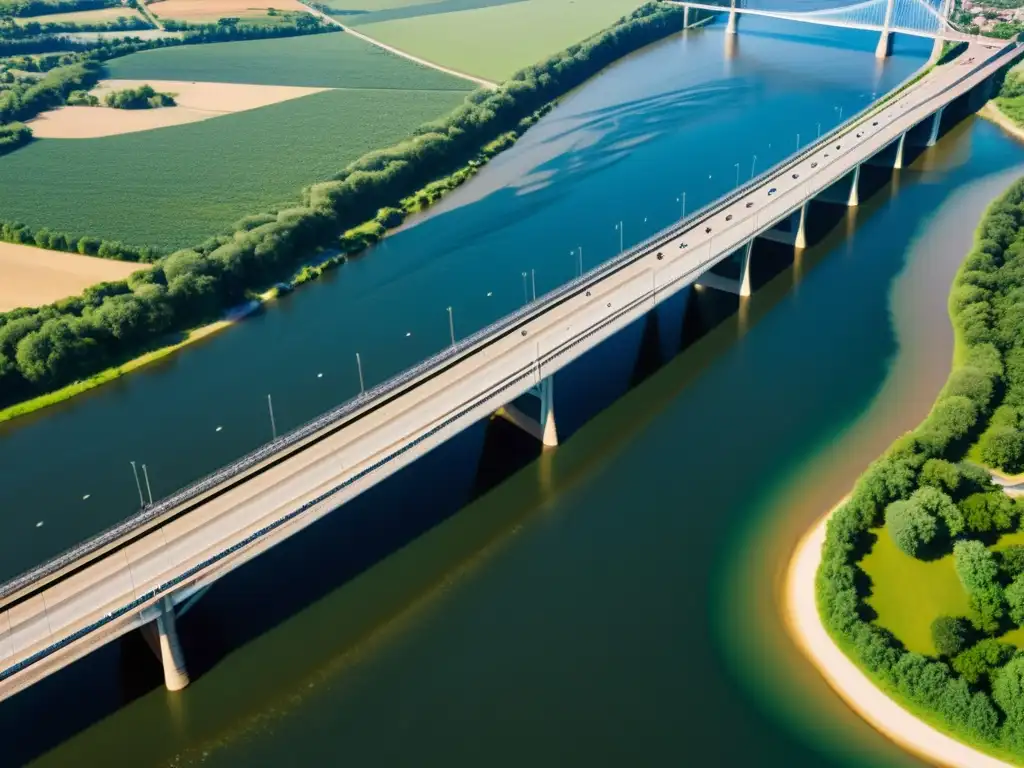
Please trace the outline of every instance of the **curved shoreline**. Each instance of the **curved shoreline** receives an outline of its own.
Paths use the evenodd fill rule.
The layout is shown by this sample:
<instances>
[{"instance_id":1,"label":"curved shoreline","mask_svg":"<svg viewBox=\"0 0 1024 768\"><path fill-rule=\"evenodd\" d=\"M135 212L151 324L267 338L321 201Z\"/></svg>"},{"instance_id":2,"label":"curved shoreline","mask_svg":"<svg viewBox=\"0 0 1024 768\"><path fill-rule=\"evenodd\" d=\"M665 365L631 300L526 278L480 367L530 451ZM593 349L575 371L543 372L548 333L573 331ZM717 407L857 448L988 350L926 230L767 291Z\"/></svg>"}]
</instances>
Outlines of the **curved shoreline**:
<instances>
[{"instance_id":1,"label":"curved shoreline","mask_svg":"<svg viewBox=\"0 0 1024 768\"><path fill-rule=\"evenodd\" d=\"M1000 760L966 745L943 733L906 710L875 685L843 652L828 633L819 616L815 591L816 575L820 564L827 523L832 514L848 499L847 495L826 513L799 541L787 569L784 593L784 622L790 635L805 656L824 678L829 685L854 711L881 733L908 751L936 765L954 768L1013 768L1012 764Z\"/></svg>"}]
</instances>

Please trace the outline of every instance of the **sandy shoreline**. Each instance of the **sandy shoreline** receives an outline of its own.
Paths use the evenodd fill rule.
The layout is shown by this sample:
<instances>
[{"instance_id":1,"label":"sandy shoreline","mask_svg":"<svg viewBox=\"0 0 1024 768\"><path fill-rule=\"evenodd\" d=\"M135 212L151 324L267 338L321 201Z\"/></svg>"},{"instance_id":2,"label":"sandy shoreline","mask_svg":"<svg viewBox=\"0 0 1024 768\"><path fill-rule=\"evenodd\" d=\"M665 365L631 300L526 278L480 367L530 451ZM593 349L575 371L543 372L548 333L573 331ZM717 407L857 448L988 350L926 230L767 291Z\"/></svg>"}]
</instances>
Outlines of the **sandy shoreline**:
<instances>
[{"instance_id":1,"label":"sandy shoreline","mask_svg":"<svg viewBox=\"0 0 1024 768\"><path fill-rule=\"evenodd\" d=\"M999 109L994 100L990 100L980 109L978 115L997 125L1018 140L1024 141L1024 128L1020 127L1010 118Z\"/></svg>"},{"instance_id":2,"label":"sandy shoreline","mask_svg":"<svg viewBox=\"0 0 1024 768\"><path fill-rule=\"evenodd\" d=\"M845 502L845 497L814 525L798 543L786 574L784 620L790 634L803 653L844 701L872 726L905 749L934 764L954 768L1013 768L1010 764L980 752L946 735L914 716L882 692L837 646L821 622L816 603L815 578L820 563L827 522L835 510Z\"/></svg>"}]
</instances>

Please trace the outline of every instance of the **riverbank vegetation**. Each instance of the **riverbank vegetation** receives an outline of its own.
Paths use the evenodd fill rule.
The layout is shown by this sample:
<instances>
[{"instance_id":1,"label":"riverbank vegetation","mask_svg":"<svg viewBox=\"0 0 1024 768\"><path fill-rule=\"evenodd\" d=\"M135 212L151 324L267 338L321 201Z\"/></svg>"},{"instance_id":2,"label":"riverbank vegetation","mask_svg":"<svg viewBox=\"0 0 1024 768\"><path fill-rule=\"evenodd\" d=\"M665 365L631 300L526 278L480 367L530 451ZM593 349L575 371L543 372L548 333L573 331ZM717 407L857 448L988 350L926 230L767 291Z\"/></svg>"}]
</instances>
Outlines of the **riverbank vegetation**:
<instances>
[{"instance_id":1,"label":"riverbank vegetation","mask_svg":"<svg viewBox=\"0 0 1024 768\"><path fill-rule=\"evenodd\" d=\"M1012 457L1016 442L1007 432L1018 427L1024 390L1024 183L1022 179L988 210L978 230L975 244L956 277L949 304L957 341L954 369L928 417L917 429L899 439L859 480L850 498L829 520L816 586L821 619L839 644L885 691L916 714L970 744L1018 761L1024 758L1024 653L1019 649L1024 613L1024 506L991 481L988 470L965 460L980 437L1009 451L989 449L984 453L1001 464Z\"/></svg>"},{"instance_id":2,"label":"riverbank vegetation","mask_svg":"<svg viewBox=\"0 0 1024 768\"><path fill-rule=\"evenodd\" d=\"M320 247L352 253L377 239L396 217L388 213L387 225L375 220L380 209L391 207L422 206L442 191L430 184L449 177L454 185L471 174L461 169L479 162L482 147L497 151L507 145L549 104L619 58L680 29L682 10L650 2L608 30L520 72L497 89L475 91L446 118L423 124L412 137L388 149L371 151L327 180L305 188L301 200L284 207L254 208L228 234L212 237L160 259L153 268L133 274L128 280L100 285L77 297L35 310L21 310L0 315L0 391L9 403L45 394L129 358L158 337L204 324L247 299L254 291L288 277ZM0 169L4 174L10 161L28 157L36 143L7 156ZM138 217L137 203L141 196L134 196L121 215ZM232 115L183 128L199 128L242 116ZM277 158L269 177L278 176L287 165ZM291 102L293 106L328 94L320 94ZM56 146L85 142L37 142ZM178 228L188 223L181 217L174 222ZM64 165L62 184L66 184L68 165ZM147 200L153 195L153 185L147 185ZM78 205L88 195L75 196Z\"/></svg>"}]
</instances>

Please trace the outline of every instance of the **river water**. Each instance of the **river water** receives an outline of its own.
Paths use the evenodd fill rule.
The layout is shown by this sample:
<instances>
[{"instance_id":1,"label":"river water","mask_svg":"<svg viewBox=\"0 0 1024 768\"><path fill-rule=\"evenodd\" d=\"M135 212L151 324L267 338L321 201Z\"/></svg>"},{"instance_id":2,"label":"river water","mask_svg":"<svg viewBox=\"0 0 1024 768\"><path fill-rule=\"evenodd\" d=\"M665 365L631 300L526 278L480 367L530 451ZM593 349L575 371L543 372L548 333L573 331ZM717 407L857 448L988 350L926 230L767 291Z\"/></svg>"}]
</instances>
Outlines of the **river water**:
<instances>
[{"instance_id":1,"label":"river water","mask_svg":"<svg viewBox=\"0 0 1024 768\"><path fill-rule=\"evenodd\" d=\"M663 348L686 322L714 328L626 394L646 330L631 329L558 385L572 436L557 451L540 454L511 428L480 426L219 584L179 623L194 683L178 696L161 690L157 665L138 637L128 637L0 707L1 763L267 766L352 764L906 766L916 764L851 714L794 652L779 623L776 586L792 543L896 433L919 418L946 375L951 347L944 307L949 282L984 205L1020 171L1024 152L989 124L971 120L958 127L729 316L729 304L701 291L658 314ZM904 78L921 60L915 52L875 70L871 39L792 39L788 30L750 24L728 54L719 30L666 42L620 65L571 97L522 143L436 211L364 260L160 369L15 429L0 441L5 470L36 444L87 427L118 458L117 437L169 430L167 454L189 468L220 455L216 441L248 424L237 401L265 397L256 373L301 387L312 409L318 373L342 379L356 338L372 330L350 319L359 308L381 318L379 376L399 365L401 344L442 345L455 283L465 288L457 322L486 323L492 297L506 309L522 299L521 270L536 268L539 291L573 275L572 246L582 239L585 260L617 251L615 223L661 225L654 212L681 178L700 205L699 179L734 170L720 153L740 141L747 154L828 117L821 90L853 109L860 95ZM18 475L2 492L74 497L92 475L69 464L63 489L34 490ZM52 445L99 471L95 445ZM427 297L437 294L441 327L427 331ZM581 413L622 396L586 423ZM84 509L61 529L94 521ZM522 467L510 475L494 467L505 460ZM209 434L188 436L206 418ZM305 415L297 402L279 412ZM5 535L3 557L18 549Z\"/></svg>"}]
</instances>

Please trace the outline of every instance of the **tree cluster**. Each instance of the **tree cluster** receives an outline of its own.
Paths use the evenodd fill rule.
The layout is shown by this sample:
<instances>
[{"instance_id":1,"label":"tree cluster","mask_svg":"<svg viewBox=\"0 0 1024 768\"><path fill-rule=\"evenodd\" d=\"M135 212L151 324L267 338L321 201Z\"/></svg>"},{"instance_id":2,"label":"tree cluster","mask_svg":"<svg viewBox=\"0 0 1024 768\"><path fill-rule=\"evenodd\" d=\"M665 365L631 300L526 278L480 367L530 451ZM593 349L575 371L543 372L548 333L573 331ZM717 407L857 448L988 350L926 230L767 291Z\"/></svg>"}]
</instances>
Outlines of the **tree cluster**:
<instances>
[{"instance_id":1,"label":"tree cluster","mask_svg":"<svg viewBox=\"0 0 1024 768\"><path fill-rule=\"evenodd\" d=\"M172 94L157 92L148 84L144 84L135 88L129 88L107 92L104 96L103 102L107 107L132 110L168 107L176 104Z\"/></svg>"},{"instance_id":2,"label":"tree cluster","mask_svg":"<svg viewBox=\"0 0 1024 768\"><path fill-rule=\"evenodd\" d=\"M822 618L832 633L844 640L859 662L892 689L943 721L949 729L974 742L1007 748L1024 757L1024 660L1016 649L989 636L1012 625L1024 625L1024 547L1010 547L1000 554L989 550L979 539L1017 528L1023 507L992 484L985 470L961 462L972 441L1000 429L1019 429L1019 411L1006 411L1024 406L1024 180L1020 180L991 207L980 225L974 247L964 262L951 292L950 309L957 334L966 352L923 424L897 441L859 480L850 499L830 519L816 584ZM868 620L863 573L857 563L870 548L871 530L884 523L896 543L908 554L927 557L953 550L955 568L971 602L970 626L961 618L944 617L933 626L934 645L943 661L908 652L896 637ZM988 450L1013 452L1013 443L995 432Z\"/></svg>"},{"instance_id":3,"label":"tree cluster","mask_svg":"<svg viewBox=\"0 0 1024 768\"><path fill-rule=\"evenodd\" d=\"M133 15L118 17L109 21L73 22L64 21L60 22L44 21L17 22L12 18L0 18L0 40L13 40L34 39L43 36L62 35L82 32L105 31L125 31L151 29L152 25L141 17Z\"/></svg>"},{"instance_id":4,"label":"tree cluster","mask_svg":"<svg viewBox=\"0 0 1024 768\"><path fill-rule=\"evenodd\" d=\"M396 206L417 203L420 189L427 185L428 195L438 195L472 175L477 167L461 168L471 159L499 152L539 116L549 102L572 89L612 61L680 28L682 9L649 3L601 34L518 74L498 89L474 92L448 118L423 126L412 139L392 148L370 153L341 172L334 180L304 191L304 205L247 217L236 225L233 232L161 258L154 267L129 278L40 309L25 309L0 315L0 396L7 404L55 389L135 354L161 334L193 327L244 301L253 287L270 285L287 276L318 247L339 242L344 253L352 253L379 239L401 214ZM32 231L14 223L0 227L0 238L23 241L31 237L49 247L83 251L105 256L104 245L95 239ZM127 51L121 46L107 48L104 56ZM139 261L154 255L138 253Z\"/></svg>"},{"instance_id":5,"label":"tree cluster","mask_svg":"<svg viewBox=\"0 0 1024 768\"><path fill-rule=\"evenodd\" d=\"M0 156L12 151L32 140L32 130L27 126L18 122L14 122L4 125L0 125Z\"/></svg>"},{"instance_id":6,"label":"tree cluster","mask_svg":"<svg viewBox=\"0 0 1024 768\"><path fill-rule=\"evenodd\" d=\"M0 5L0 17L7 16L22 18L100 9L110 7L118 7L121 3L117 0L50 0L46 2L42 0L1 0Z\"/></svg>"},{"instance_id":7,"label":"tree cluster","mask_svg":"<svg viewBox=\"0 0 1024 768\"><path fill-rule=\"evenodd\" d=\"M36 82L20 84L9 90L0 91L0 125L30 119L43 111L63 105L66 99L73 91L88 90L100 79L101 67L98 62L87 60L52 69Z\"/></svg>"}]
</instances>

